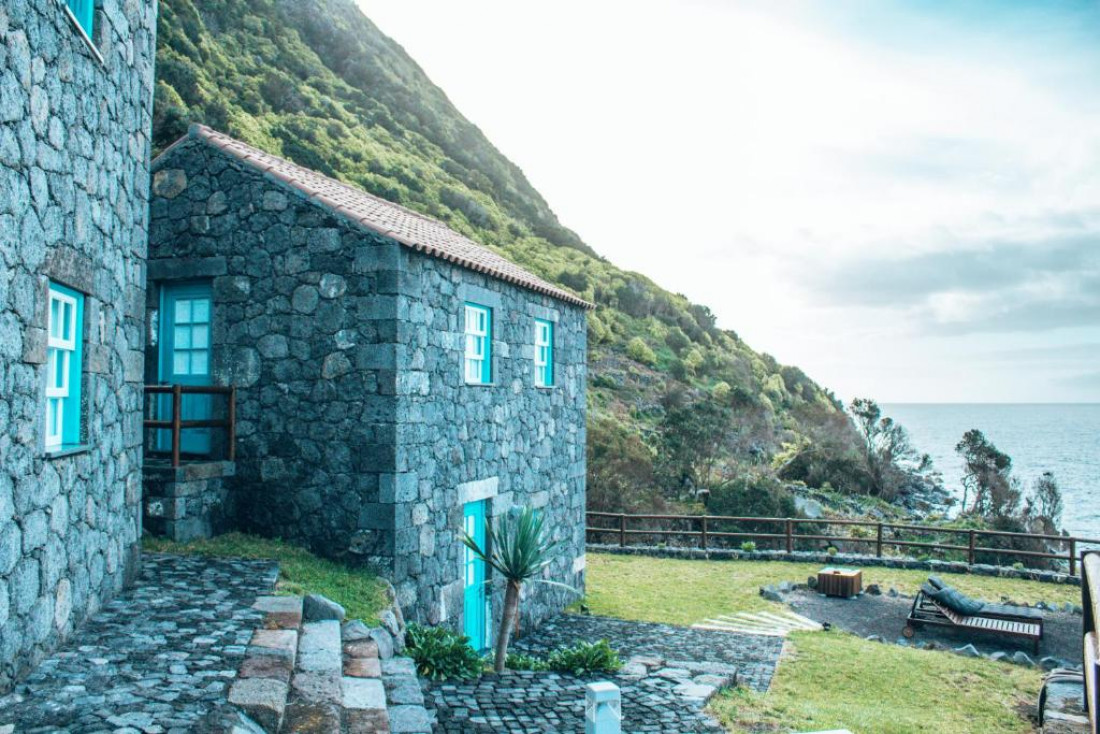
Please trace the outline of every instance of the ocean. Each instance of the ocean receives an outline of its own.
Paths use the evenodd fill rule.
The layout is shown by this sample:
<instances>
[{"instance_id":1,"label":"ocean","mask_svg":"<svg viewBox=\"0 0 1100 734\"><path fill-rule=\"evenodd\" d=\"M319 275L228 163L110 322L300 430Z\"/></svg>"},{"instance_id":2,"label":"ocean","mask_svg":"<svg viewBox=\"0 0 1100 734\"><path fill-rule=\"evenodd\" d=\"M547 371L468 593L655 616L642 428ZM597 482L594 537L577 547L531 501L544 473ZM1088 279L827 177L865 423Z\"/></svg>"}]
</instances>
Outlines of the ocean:
<instances>
[{"instance_id":1,"label":"ocean","mask_svg":"<svg viewBox=\"0 0 1100 734\"><path fill-rule=\"evenodd\" d=\"M1027 486L1046 470L1054 473L1062 490L1065 507L1062 524L1072 535L1100 540L1100 404L883 404L883 412L905 427L918 451L930 454L947 487L961 497L962 462L953 449L967 429L976 428L1013 459L1013 473Z\"/></svg>"}]
</instances>

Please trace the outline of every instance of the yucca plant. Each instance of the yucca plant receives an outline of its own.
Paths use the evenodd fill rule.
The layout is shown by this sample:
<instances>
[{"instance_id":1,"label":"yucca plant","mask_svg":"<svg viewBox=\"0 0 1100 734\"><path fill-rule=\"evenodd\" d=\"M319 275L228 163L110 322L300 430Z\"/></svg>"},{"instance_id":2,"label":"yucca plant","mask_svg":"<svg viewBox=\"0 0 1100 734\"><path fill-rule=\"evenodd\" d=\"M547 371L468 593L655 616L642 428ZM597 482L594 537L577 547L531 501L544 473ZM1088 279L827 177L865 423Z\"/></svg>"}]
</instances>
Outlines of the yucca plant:
<instances>
[{"instance_id":1,"label":"yucca plant","mask_svg":"<svg viewBox=\"0 0 1100 734\"><path fill-rule=\"evenodd\" d=\"M558 544L546 537L542 515L528 507L517 513L511 513L500 519L495 527L487 521L487 548L483 548L468 534L462 539L467 548L501 576L506 583L504 605L501 626L496 639L494 670L499 673L505 670L508 648L512 631L518 618L520 594L523 584L532 581L573 589L567 585L536 578L552 559L552 554Z\"/></svg>"}]
</instances>

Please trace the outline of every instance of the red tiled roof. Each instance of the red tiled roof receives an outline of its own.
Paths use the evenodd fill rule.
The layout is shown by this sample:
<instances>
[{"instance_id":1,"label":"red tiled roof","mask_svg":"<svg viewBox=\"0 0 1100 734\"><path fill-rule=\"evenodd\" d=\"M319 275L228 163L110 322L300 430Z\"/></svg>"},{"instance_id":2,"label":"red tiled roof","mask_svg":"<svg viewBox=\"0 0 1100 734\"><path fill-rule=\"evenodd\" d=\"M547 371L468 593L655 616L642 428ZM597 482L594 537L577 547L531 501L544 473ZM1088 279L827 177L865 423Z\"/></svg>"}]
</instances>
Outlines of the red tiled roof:
<instances>
[{"instance_id":1,"label":"red tiled roof","mask_svg":"<svg viewBox=\"0 0 1100 734\"><path fill-rule=\"evenodd\" d=\"M298 191L311 201L372 231L392 239L412 249L584 308L593 308L592 304L565 290L546 282L503 257L473 242L440 222L349 185L260 150L203 125L193 124L185 137L165 150L157 159L162 159L171 149L188 139L200 140L220 150L277 181Z\"/></svg>"}]
</instances>

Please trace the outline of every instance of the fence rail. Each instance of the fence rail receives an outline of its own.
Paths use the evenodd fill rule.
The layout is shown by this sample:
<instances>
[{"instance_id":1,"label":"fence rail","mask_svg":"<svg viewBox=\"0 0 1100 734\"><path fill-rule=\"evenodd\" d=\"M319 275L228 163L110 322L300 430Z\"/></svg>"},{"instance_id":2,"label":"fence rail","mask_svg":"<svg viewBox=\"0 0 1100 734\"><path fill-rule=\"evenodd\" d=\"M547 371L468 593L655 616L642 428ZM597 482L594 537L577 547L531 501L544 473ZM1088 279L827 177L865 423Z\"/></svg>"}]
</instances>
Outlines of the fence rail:
<instances>
[{"instance_id":1,"label":"fence rail","mask_svg":"<svg viewBox=\"0 0 1100 734\"><path fill-rule=\"evenodd\" d=\"M628 547L630 539L648 536L652 538L680 538L703 550L730 547L714 541L728 538L771 543L791 554L799 543L820 542L874 546L874 555L881 558L886 548L916 548L934 552L966 553L967 564L974 565L979 554L1025 558L1038 558L1068 562L1070 575L1077 576L1079 548L1088 545L1100 546L1100 540L1067 536L955 528L939 526L844 519L812 518L750 517L707 515L676 515L587 512L587 537L614 537L620 547ZM1039 542L1047 550L995 547L980 544L991 538L1006 538ZM905 533L923 533L952 536L957 542L937 542L897 536L898 531ZM751 524L755 527L766 527L772 532L740 529L733 531L715 530L723 524ZM829 535L829 526L867 529L866 534ZM825 526L825 531L797 532L801 526ZM1053 545L1061 547L1063 552L1050 552ZM592 521L608 523L604 526L594 525ZM670 527L674 522L681 527Z\"/></svg>"},{"instance_id":2,"label":"fence rail","mask_svg":"<svg viewBox=\"0 0 1100 734\"><path fill-rule=\"evenodd\" d=\"M224 386L195 386L174 384L176 385L146 385L144 389L146 397L160 395L170 395L172 401L169 419L145 418L143 422L144 430L171 430L171 466L178 467L181 462L181 432L187 429L210 428L220 428L225 430L226 434L225 456L231 461L235 459L236 432L236 388ZM224 396L226 400L225 417L197 420L183 420L182 415L183 395L199 395ZM155 449L148 449L146 453L157 453Z\"/></svg>"}]
</instances>

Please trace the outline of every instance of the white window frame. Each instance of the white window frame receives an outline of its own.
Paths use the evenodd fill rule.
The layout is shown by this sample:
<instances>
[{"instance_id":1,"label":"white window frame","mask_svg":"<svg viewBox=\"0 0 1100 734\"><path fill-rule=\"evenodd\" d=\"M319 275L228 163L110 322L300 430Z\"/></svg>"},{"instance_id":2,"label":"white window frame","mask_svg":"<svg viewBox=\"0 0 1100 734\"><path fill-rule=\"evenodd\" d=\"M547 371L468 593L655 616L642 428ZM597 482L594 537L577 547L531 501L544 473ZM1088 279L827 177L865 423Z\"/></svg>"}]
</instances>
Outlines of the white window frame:
<instances>
[{"instance_id":1,"label":"white window frame","mask_svg":"<svg viewBox=\"0 0 1100 734\"><path fill-rule=\"evenodd\" d=\"M476 304L466 303L464 307L464 375L466 384L477 385L491 384L491 324L492 320L490 308Z\"/></svg>"},{"instance_id":2,"label":"white window frame","mask_svg":"<svg viewBox=\"0 0 1100 734\"><path fill-rule=\"evenodd\" d=\"M536 319L534 323L534 358L535 376L534 380L537 387L553 387L553 323L547 320Z\"/></svg>"},{"instance_id":3,"label":"white window frame","mask_svg":"<svg viewBox=\"0 0 1100 734\"><path fill-rule=\"evenodd\" d=\"M71 395L71 381L72 363L79 338L77 318L78 304L76 299L57 290L51 284L49 291L47 310L47 369L45 417L45 445L47 449L58 449L64 445L65 409ZM54 312L55 303L59 317L63 319L68 308L67 322L55 323ZM68 337L65 336L67 326Z\"/></svg>"}]
</instances>

